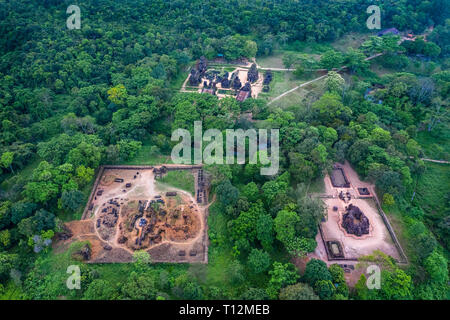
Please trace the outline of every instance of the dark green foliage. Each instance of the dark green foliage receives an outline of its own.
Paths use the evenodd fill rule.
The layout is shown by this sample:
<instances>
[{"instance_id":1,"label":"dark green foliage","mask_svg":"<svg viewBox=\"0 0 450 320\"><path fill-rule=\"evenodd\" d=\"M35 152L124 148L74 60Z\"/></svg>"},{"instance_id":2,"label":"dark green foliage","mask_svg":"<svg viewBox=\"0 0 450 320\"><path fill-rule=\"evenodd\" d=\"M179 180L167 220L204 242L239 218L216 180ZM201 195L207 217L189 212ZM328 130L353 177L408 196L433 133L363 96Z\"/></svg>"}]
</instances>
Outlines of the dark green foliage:
<instances>
[{"instance_id":1,"label":"dark green foliage","mask_svg":"<svg viewBox=\"0 0 450 320\"><path fill-rule=\"evenodd\" d=\"M240 298L243 300L269 300L269 297L264 289L256 288L250 288L243 294L242 294Z\"/></svg>"},{"instance_id":2,"label":"dark green foliage","mask_svg":"<svg viewBox=\"0 0 450 320\"><path fill-rule=\"evenodd\" d=\"M252 271L256 273L260 273L266 271L270 266L271 261L270 260L270 255L267 253L261 250L255 249L253 249L250 254L248 258L248 265Z\"/></svg>"},{"instance_id":3,"label":"dark green foliage","mask_svg":"<svg viewBox=\"0 0 450 320\"><path fill-rule=\"evenodd\" d=\"M86 291L83 298L87 300L112 300L117 297L117 292L115 288L107 281L100 279L96 279L91 282ZM128 293L131 289L125 289Z\"/></svg>"},{"instance_id":4,"label":"dark green foliage","mask_svg":"<svg viewBox=\"0 0 450 320\"><path fill-rule=\"evenodd\" d=\"M332 280L332 276L327 267L325 262L316 259L312 259L307 263L306 267L305 272L303 276L304 281L308 283L311 287L314 287L318 281L330 281Z\"/></svg>"}]
</instances>

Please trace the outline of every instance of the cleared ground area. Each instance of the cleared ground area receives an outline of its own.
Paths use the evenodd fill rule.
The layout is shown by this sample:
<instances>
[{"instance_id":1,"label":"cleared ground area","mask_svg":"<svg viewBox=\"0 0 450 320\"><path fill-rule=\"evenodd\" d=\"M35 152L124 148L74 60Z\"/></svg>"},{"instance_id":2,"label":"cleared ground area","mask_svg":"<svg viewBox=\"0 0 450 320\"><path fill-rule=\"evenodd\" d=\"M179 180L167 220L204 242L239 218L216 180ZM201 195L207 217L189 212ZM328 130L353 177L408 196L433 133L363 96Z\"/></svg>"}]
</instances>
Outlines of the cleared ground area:
<instances>
[{"instance_id":1,"label":"cleared ground area","mask_svg":"<svg viewBox=\"0 0 450 320\"><path fill-rule=\"evenodd\" d=\"M198 184L196 180L201 169L187 166L179 169L171 165L164 166L139 168L133 167L117 167L101 170L85 212L83 220L70 222L65 225L66 231L66 239L61 240L57 245L66 246L75 241L88 241L91 248L91 254L88 262L94 263L109 262L131 262L134 251L139 250L145 250L149 252L153 261L158 262L207 262L207 254L206 217L207 213L207 200L200 204L196 200L192 193L158 181L170 171L173 177L176 172L183 172L179 177L186 180L186 174L194 175L192 190L197 188ZM202 189L202 197L206 198L206 191Z\"/></svg>"}]
</instances>

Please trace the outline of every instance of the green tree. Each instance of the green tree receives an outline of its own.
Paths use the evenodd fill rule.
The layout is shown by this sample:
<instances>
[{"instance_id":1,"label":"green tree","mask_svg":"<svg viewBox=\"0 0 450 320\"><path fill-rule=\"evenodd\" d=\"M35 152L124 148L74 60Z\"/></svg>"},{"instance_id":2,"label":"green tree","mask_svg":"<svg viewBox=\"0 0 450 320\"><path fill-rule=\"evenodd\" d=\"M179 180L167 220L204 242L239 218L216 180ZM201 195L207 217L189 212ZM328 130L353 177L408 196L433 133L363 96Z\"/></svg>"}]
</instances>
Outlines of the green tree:
<instances>
[{"instance_id":1,"label":"green tree","mask_svg":"<svg viewBox=\"0 0 450 320\"><path fill-rule=\"evenodd\" d=\"M256 54L258 50L257 43L251 40L246 40L248 41L245 41L243 49L243 55L248 58L252 58L256 57Z\"/></svg>"},{"instance_id":2,"label":"green tree","mask_svg":"<svg viewBox=\"0 0 450 320\"><path fill-rule=\"evenodd\" d=\"M116 86L111 88L107 91L108 95L108 99L115 104L120 105L124 104L127 97L127 91L124 85L120 84Z\"/></svg>"},{"instance_id":3,"label":"green tree","mask_svg":"<svg viewBox=\"0 0 450 320\"><path fill-rule=\"evenodd\" d=\"M339 294L345 297L347 297L349 293L349 290L345 279L344 272L343 268L341 267L337 264L333 264L329 267L329 271L332 277L332 281L336 288L336 294Z\"/></svg>"},{"instance_id":4,"label":"green tree","mask_svg":"<svg viewBox=\"0 0 450 320\"><path fill-rule=\"evenodd\" d=\"M370 61L366 60L366 57L362 51L356 50L352 48L349 48L349 51L345 54L344 63L350 70L352 72L356 72L358 73L367 71L370 65Z\"/></svg>"},{"instance_id":5,"label":"green tree","mask_svg":"<svg viewBox=\"0 0 450 320\"><path fill-rule=\"evenodd\" d=\"M269 300L269 297L264 289L258 288L248 288L247 291L242 294L240 298L243 300Z\"/></svg>"},{"instance_id":6,"label":"green tree","mask_svg":"<svg viewBox=\"0 0 450 320\"><path fill-rule=\"evenodd\" d=\"M388 193L385 193L383 196L383 203L388 206L391 206L395 204L395 201L392 195Z\"/></svg>"},{"instance_id":7,"label":"green tree","mask_svg":"<svg viewBox=\"0 0 450 320\"><path fill-rule=\"evenodd\" d=\"M35 203L25 202L15 202L11 207L11 220L14 224L18 224L22 219L30 217L33 213L36 210L37 206Z\"/></svg>"},{"instance_id":8,"label":"green tree","mask_svg":"<svg viewBox=\"0 0 450 320\"><path fill-rule=\"evenodd\" d=\"M257 201L259 198L259 189L255 182L251 182L249 183L243 187L242 191L242 195L246 197L249 200L247 201L253 202Z\"/></svg>"},{"instance_id":9,"label":"green tree","mask_svg":"<svg viewBox=\"0 0 450 320\"><path fill-rule=\"evenodd\" d=\"M267 271L270 266L271 262L270 255L262 250L254 249L253 248L248 258L248 265L253 272L256 273L261 273Z\"/></svg>"},{"instance_id":10,"label":"green tree","mask_svg":"<svg viewBox=\"0 0 450 320\"><path fill-rule=\"evenodd\" d=\"M112 284L105 280L101 279L94 279L89 285L87 289L84 294L83 299L88 300L112 300L117 299L118 293Z\"/></svg>"},{"instance_id":11,"label":"green tree","mask_svg":"<svg viewBox=\"0 0 450 320\"><path fill-rule=\"evenodd\" d=\"M300 219L296 212L287 210L281 210L277 215L274 221L274 227L276 234L276 238L283 243L286 243L294 239L296 235L295 228L296 224L300 221Z\"/></svg>"},{"instance_id":12,"label":"green tree","mask_svg":"<svg viewBox=\"0 0 450 320\"><path fill-rule=\"evenodd\" d=\"M122 285L121 292L123 299L142 300L156 300L157 291L153 277L149 276L148 274L144 274L140 275L136 272L132 272L125 283Z\"/></svg>"},{"instance_id":13,"label":"green tree","mask_svg":"<svg viewBox=\"0 0 450 320\"><path fill-rule=\"evenodd\" d=\"M297 61L297 57L295 53L291 52L288 52L284 54L282 58L283 66L284 64L285 68L290 69L296 62Z\"/></svg>"},{"instance_id":14,"label":"green tree","mask_svg":"<svg viewBox=\"0 0 450 320\"><path fill-rule=\"evenodd\" d=\"M10 246L11 242L11 234L9 230L3 230L1 231L0 232L0 247L4 249L6 249Z\"/></svg>"},{"instance_id":15,"label":"green tree","mask_svg":"<svg viewBox=\"0 0 450 320\"><path fill-rule=\"evenodd\" d=\"M239 197L239 193L238 189L234 187L228 179L224 179L216 188L216 192L218 200L225 206L232 205L234 205L237 201Z\"/></svg>"},{"instance_id":16,"label":"green tree","mask_svg":"<svg viewBox=\"0 0 450 320\"><path fill-rule=\"evenodd\" d=\"M5 283L6 280L9 279L10 274L10 270L15 267L19 257L17 254L10 254L6 252L0 252L0 283Z\"/></svg>"},{"instance_id":17,"label":"green tree","mask_svg":"<svg viewBox=\"0 0 450 320\"><path fill-rule=\"evenodd\" d=\"M81 191L77 190L70 190L68 191L63 191L62 195L61 196L61 208L69 210L75 211L79 208L80 208L84 201L84 195Z\"/></svg>"},{"instance_id":18,"label":"green tree","mask_svg":"<svg viewBox=\"0 0 450 320\"><path fill-rule=\"evenodd\" d=\"M264 249L268 251L272 250L272 245L274 237L273 222L273 221L272 217L268 214L264 214L260 215L256 223L257 238L261 243Z\"/></svg>"},{"instance_id":19,"label":"green tree","mask_svg":"<svg viewBox=\"0 0 450 320\"><path fill-rule=\"evenodd\" d=\"M147 251L143 250L138 250L133 253L133 261L137 272L142 273L148 270L150 262L151 264L152 262L151 257L149 253Z\"/></svg>"},{"instance_id":20,"label":"green tree","mask_svg":"<svg viewBox=\"0 0 450 320\"><path fill-rule=\"evenodd\" d=\"M334 295L336 291L335 287L331 281L329 280L317 280L314 287L316 293L319 295L320 299L325 300L330 300Z\"/></svg>"},{"instance_id":21,"label":"green tree","mask_svg":"<svg viewBox=\"0 0 450 320\"><path fill-rule=\"evenodd\" d=\"M332 70L333 68L337 68L341 67L344 61L344 57L343 56L340 52L332 50L328 50L330 51L327 51L321 56L320 63L322 67L328 70Z\"/></svg>"},{"instance_id":22,"label":"green tree","mask_svg":"<svg viewBox=\"0 0 450 320\"><path fill-rule=\"evenodd\" d=\"M289 285L295 284L300 275L297 272L296 268L293 264L289 263L284 264L279 262L273 262L273 270L269 271L269 275L271 276L269 283L268 293L270 297L276 298L280 289Z\"/></svg>"},{"instance_id":23,"label":"green tree","mask_svg":"<svg viewBox=\"0 0 450 320\"><path fill-rule=\"evenodd\" d=\"M282 300L319 300L319 297L315 294L313 290L308 284L302 283L297 283L297 284L287 286L287 287L283 288L280 290L279 299Z\"/></svg>"}]
</instances>

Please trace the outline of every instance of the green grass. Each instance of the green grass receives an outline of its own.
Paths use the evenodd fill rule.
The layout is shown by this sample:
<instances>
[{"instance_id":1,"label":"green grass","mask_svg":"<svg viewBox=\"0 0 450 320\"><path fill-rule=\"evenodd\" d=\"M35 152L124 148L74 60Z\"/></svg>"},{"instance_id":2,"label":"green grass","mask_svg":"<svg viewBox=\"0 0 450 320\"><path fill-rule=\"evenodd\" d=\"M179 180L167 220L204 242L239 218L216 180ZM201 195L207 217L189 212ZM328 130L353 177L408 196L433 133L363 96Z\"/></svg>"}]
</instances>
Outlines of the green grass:
<instances>
[{"instance_id":1,"label":"green grass","mask_svg":"<svg viewBox=\"0 0 450 320\"><path fill-rule=\"evenodd\" d=\"M394 230L396 236L406 255L409 259L409 263L415 263L415 260L411 260L411 257L415 256L416 252L415 253L415 248L411 245L411 241L407 231L407 225L405 224L403 215L401 211L397 205L391 206L383 206L382 207L390 223Z\"/></svg>"},{"instance_id":2,"label":"green grass","mask_svg":"<svg viewBox=\"0 0 450 320\"><path fill-rule=\"evenodd\" d=\"M195 195L195 182L194 175L188 170L178 170L174 171L168 171L167 174L162 177L158 182L169 185L189 192L193 195Z\"/></svg>"},{"instance_id":3,"label":"green grass","mask_svg":"<svg viewBox=\"0 0 450 320\"><path fill-rule=\"evenodd\" d=\"M324 178L322 177L320 177L310 182L309 186L308 193L321 193L325 192L325 187Z\"/></svg>"},{"instance_id":4,"label":"green grass","mask_svg":"<svg viewBox=\"0 0 450 320\"><path fill-rule=\"evenodd\" d=\"M272 55L259 57L256 60L259 66L265 68L285 68L282 61L283 53L284 55L285 51L275 51Z\"/></svg>"},{"instance_id":5,"label":"green grass","mask_svg":"<svg viewBox=\"0 0 450 320\"><path fill-rule=\"evenodd\" d=\"M209 209L208 224L209 228L208 232L210 236L211 241L208 254L208 264L206 282L206 287L215 286L220 287L227 291L233 291L234 289L227 279L227 275L225 271L229 269L231 262L235 259L232 253L232 248L228 245L227 232L227 224L228 220L218 204L219 203L214 203Z\"/></svg>"},{"instance_id":6,"label":"green grass","mask_svg":"<svg viewBox=\"0 0 450 320\"><path fill-rule=\"evenodd\" d=\"M312 54L316 55L319 54L319 55L331 49L333 49L332 45L329 43L306 42L299 41L296 41L291 43L284 46L283 45L284 50L289 51L295 51L307 54Z\"/></svg>"},{"instance_id":7,"label":"green grass","mask_svg":"<svg viewBox=\"0 0 450 320\"><path fill-rule=\"evenodd\" d=\"M270 99L279 95L301 84L301 81L298 79L296 79L292 72L272 71L273 79L269 86L270 86L270 91L266 93L261 93L258 97L266 97Z\"/></svg>"},{"instance_id":8,"label":"green grass","mask_svg":"<svg viewBox=\"0 0 450 320\"><path fill-rule=\"evenodd\" d=\"M450 160L450 130L446 129L448 130L443 130L443 134L437 135L433 134L427 131L420 131L415 139L420 145L424 151L425 157L438 160Z\"/></svg>"},{"instance_id":9,"label":"green grass","mask_svg":"<svg viewBox=\"0 0 450 320\"><path fill-rule=\"evenodd\" d=\"M269 86L270 86L270 90L266 93L262 92L259 94L258 98L265 98L269 101L274 98L291 89L305 82L314 78L318 77L316 73L312 72L306 72L299 78L293 75L293 73L288 71L272 71L273 79Z\"/></svg>"},{"instance_id":10,"label":"green grass","mask_svg":"<svg viewBox=\"0 0 450 320\"><path fill-rule=\"evenodd\" d=\"M145 142L135 157L126 161L122 162L118 164L125 165L152 165L172 163L170 155L163 155L158 152L152 152L151 147L153 146L149 142Z\"/></svg>"},{"instance_id":11,"label":"green grass","mask_svg":"<svg viewBox=\"0 0 450 320\"><path fill-rule=\"evenodd\" d=\"M426 172L420 176L417 184L415 200L430 217L435 218L444 215L447 209L445 200L450 188L450 165L446 164L441 164L426 162Z\"/></svg>"}]
</instances>

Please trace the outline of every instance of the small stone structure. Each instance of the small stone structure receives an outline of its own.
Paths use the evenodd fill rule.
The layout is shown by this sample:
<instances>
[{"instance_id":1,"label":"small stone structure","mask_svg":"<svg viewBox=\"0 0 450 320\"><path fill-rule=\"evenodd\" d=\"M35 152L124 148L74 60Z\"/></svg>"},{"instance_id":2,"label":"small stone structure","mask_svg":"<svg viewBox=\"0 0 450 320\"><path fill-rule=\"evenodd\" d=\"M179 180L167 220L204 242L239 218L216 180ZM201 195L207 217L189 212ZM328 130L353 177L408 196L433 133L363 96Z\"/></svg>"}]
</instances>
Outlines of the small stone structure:
<instances>
[{"instance_id":1,"label":"small stone structure","mask_svg":"<svg viewBox=\"0 0 450 320\"><path fill-rule=\"evenodd\" d=\"M350 183L347 178L345 174L344 169L338 166L335 166L330 176L330 177L333 187L342 188L350 188Z\"/></svg>"}]
</instances>

